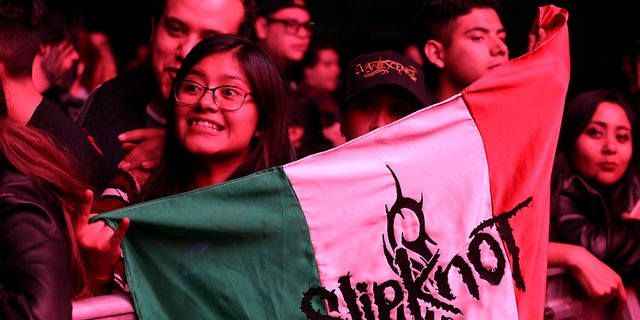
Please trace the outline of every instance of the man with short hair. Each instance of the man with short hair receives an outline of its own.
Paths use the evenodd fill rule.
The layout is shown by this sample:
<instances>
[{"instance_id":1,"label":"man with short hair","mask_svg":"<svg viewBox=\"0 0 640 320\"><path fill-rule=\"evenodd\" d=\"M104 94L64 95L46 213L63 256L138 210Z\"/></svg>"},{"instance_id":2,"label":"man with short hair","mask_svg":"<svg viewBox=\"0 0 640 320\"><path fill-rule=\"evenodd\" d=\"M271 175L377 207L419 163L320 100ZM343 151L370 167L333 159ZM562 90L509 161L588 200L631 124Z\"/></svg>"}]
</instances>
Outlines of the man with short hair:
<instances>
[{"instance_id":1,"label":"man with short hair","mask_svg":"<svg viewBox=\"0 0 640 320\"><path fill-rule=\"evenodd\" d=\"M257 0L258 15L254 25L254 41L268 52L279 69L283 81L287 86L289 100L288 104L291 109L290 120L295 118L304 119L305 124L297 128L304 133L302 137L304 147L296 149L298 158L332 148L332 143L323 135L319 107L315 102L298 90L298 86L292 73L295 65L300 64L310 44L312 35L313 23L305 0ZM290 133L290 139L296 144L296 140L300 139L300 135Z\"/></svg>"},{"instance_id":2,"label":"man with short hair","mask_svg":"<svg viewBox=\"0 0 640 320\"><path fill-rule=\"evenodd\" d=\"M442 101L460 92L474 82L509 60L509 51L505 42L506 32L497 13L501 11L500 5L494 0L427 0L424 4L420 19L423 36L424 52L429 62L427 66L428 84L433 88L436 101ZM581 255L578 262L574 261L574 257L578 256L577 249L554 242L548 242L547 261L549 266L567 268L583 287L590 288L589 292L598 293L591 299L606 297L610 299L614 296L620 297L619 303L624 303L626 294L623 286L613 278L608 281L585 276L591 274L593 270L603 266L596 264L594 257ZM529 50L534 49L546 36L545 31L540 28L534 33L529 35Z\"/></svg>"},{"instance_id":3,"label":"man with short hair","mask_svg":"<svg viewBox=\"0 0 640 320\"><path fill-rule=\"evenodd\" d=\"M32 77L35 85L39 92L49 99L59 104L63 112L68 116L72 118L70 107L63 98L67 96L75 80L79 77L80 59L80 55L77 47L79 39L79 35L80 25L76 25L77 14L63 14L60 8L50 8L47 18L48 22L51 26L45 30L37 53L33 63Z\"/></svg>"},{"instance_id":4,"label":"man with short hair","mask_svg":"<svg viewBox=\"0 0 640 320\"><path fill-rule=\"evenodd\" d=\"M2 109L7 111L2 116L19 124L40 129L48 133L60 147L72 153L79 161L76 167L82 177L96 189L101 190L110 179L103 174L104 159L99 148L93 143L93 139L67 116L61 111L60 107L50 100L42 96L32 79L32 67L41 42L45 33L51 32L55 25L50 24L46 3L40 0L34 0L27 3L23 1L5 1L0 3L0 44L0 79L0 93Z\"/></svg>"},{"instance_id":5,"label":"man with short hair","mask_svg":"<svg viewBox=\"0 0 640 320\"><path fill-rule=\"evenodd\" d=\"M311 40L313 23L308 9L304 0L257 0L258 14L254 26L254 33L256 43L266 49L271 55L274 61L282 73L286 82L293 85L286 73L291 65L302 60Z\"/></svg>"},{"instance_id":6,"label":"man with short hair","mask_svg":"<svg viewBox=\"0 0 640 320\"><path fill-rule=\"evenodd\" d=\"M428 61L426 68L427 84L432 87L436 101L442 101L456 94L495 68L509 61L509 51L505 42L506 36L506 31L498 14L501 10L499 3L493 0L426 0L419 21L422 35L421 44Z\"/></svg>"}]
</instances>

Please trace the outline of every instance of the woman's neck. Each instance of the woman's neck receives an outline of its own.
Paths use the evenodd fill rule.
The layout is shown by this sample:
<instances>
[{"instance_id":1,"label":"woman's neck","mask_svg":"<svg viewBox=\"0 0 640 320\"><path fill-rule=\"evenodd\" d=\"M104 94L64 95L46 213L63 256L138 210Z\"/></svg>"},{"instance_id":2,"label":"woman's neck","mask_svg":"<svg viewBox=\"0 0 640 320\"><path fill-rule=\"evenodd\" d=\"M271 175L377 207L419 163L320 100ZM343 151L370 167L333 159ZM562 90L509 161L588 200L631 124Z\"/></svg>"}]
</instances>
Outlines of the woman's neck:
<instances>
[{"instance_id":1,"label":"woman's neck","mask_svg":"<svg viewBox=\"0 0 640 320\"><path fill-rule=\"evenodd\" d=\"M227 181L240 165L242 161L237 159L227 159L223 160L217 159L213 162L210 162L205 164L201 163L196 165L195 178L195 187L198 188L209 186Z\"/></svg>"}]
</instances>

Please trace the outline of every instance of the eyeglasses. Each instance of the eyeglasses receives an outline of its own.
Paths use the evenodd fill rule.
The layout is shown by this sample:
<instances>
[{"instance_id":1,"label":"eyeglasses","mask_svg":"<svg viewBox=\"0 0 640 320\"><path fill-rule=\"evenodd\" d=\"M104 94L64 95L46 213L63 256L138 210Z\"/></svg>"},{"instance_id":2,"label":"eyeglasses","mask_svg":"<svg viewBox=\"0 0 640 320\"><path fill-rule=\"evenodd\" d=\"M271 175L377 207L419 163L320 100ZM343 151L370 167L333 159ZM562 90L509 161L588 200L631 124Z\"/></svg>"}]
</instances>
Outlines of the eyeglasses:
<instances>
[{"instance_id":1,"label":"eyeglasses","mask_svg":"<svg viewBox=\"0 0 640 320\"><path fill-rule=\"evenodd\" d=\"M314 22L310 21L303 23L298 22L294 19L285 19L265 18L270 23L282 23L284 26L284 30L286 34L293 35L297 35L302 27L309 33L312 33L314 28L315 24Z\"/></svg>"},{"instance_id":2,"label":"eyeglasses","mask_svg":"<svg viewBox=\"0 0 640 320\"><path fill-rule=\"evenodd\" d=\"M224 85L212 88L208 88L197 82L189 80L177 81L174 86L174 95L177 102L183 105L192 106L197 104L199 100L203 97L208 90L212 91L215 104L221 109L227 111L235 111L240 109L243 105L247 96L252 96L253 93L235 86L228 85Z\"/></svg>"}]
</instances>

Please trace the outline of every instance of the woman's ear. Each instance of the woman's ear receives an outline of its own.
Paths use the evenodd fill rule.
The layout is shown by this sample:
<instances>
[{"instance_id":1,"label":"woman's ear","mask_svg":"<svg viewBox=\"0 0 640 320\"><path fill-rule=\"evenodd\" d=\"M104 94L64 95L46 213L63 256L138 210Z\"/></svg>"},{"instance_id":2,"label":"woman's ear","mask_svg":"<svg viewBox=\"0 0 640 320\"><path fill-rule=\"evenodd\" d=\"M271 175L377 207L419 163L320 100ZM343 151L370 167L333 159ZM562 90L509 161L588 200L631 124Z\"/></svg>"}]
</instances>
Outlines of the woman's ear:
<instances>
[{"instance_id":1,"label":"woman's ear","mask_svg":"<svg viewBox=\"0 0 640 320\"><path fill-rule=\"evenodd\" d=\"M434 65L441 69L445 67L444 47L442 43L438 41L432 39L427 41L424 47L424 53L428 60Z\"/></svg>"},{"instance_id":2,"label":"woman's ear","mask_svg":"<svg viewBox=\"0 0 640 320\"><path fill-rule=\"evenodd\" d=\"M303 127L302 126L294 125L289 125L288 128L288 132L289 138L292 144L295 148L300 148L301 144L301 141L305 131Z\"/></svg>"}]
</instances>

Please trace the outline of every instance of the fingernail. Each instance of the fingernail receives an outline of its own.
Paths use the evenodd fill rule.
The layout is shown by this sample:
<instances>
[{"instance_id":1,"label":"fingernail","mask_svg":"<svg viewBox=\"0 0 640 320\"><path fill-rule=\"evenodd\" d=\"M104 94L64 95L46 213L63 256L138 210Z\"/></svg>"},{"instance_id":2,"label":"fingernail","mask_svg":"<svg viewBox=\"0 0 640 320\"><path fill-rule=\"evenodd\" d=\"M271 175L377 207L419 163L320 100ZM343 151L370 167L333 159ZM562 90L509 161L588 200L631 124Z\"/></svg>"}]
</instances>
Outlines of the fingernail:
<instances>
[{"instance_id":1,"label":"fingernail","mask_svg":"<svg viewBox=\"0 0 640 320\"><path fill-rule=\"evenodd\" d=\"M122 170L128 170L130 168L131 164L129 162L125 162L123 161L119 163L118 168Z\"/></svg>"}]
</instances>

